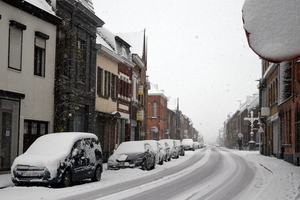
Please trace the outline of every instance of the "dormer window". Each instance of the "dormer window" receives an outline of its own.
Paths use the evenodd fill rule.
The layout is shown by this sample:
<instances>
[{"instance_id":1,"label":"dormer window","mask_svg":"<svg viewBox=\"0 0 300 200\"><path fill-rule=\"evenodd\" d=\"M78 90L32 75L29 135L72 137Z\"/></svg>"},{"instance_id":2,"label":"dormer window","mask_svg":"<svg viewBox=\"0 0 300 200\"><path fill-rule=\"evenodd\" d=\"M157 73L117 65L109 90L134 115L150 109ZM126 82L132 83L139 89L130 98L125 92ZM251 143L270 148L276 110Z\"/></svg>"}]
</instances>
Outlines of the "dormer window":
<instances>
[{"instance_id":1,"label":"dormer window","mask_svg":"<svg viewBox=\"0 0 300 200\"><path fill-rule=\"evenodd\" d=\"M128 59L129 57L127 52L124 46L122 46L121 49L121 56L122 56Z\"/></svg>"},{"instance_id":2,"label":"dormer window","mask_svg":"<svg viewBox=\"0 0 300 200\"><path fill-rule=\"evenodd\" d=\"M130 50L129 52L130 45L125 41L121 38L117 36L115 38L117 42L117 53L121 56L127 59L131 58L130 57Z\"/></svg>"}]
</instances>

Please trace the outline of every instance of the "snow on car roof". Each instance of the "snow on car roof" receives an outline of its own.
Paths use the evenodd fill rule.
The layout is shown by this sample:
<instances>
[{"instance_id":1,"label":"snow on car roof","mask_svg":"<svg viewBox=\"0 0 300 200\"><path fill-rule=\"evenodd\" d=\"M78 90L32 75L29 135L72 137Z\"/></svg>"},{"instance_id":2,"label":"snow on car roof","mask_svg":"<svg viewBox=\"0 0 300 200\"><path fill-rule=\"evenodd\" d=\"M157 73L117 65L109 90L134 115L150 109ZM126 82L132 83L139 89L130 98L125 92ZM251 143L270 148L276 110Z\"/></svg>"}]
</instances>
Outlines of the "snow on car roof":
<instances>
[{"instance_id":1,"label":"snow on car roof","mask_svg":"<svg viewBox=\"0 0 300 200\"><path fill-rule=\"evenodd\" d=\"M150 144L153 149L153 150L157 150L157 142L159 141L153 140L143 140L146 142Z\"/></svg>"},{"instance_id":2,"label":"snow on car roof","mask_svg":"<svg viewBox=\"0 0 300 200\"><path fill-rule=\"evenodd\" d=\"M185 144L190 144L194 142L192 139L183 139L182 142L183 146Z\"/></svg>"},{"instance_id":3,"label":"snow on car roof","mask_svg":"<svg viewBox=\"0 0 300 200\"><path fill-rule=\"evenodd\" d=\"M175 140L171 139L163 139L158 141L164 141L168 143L169 147L171 147L171 149L174 145L174 142L173 141Z\"/></svg>"},{"instance_id":4,"label":"snow on car roof","mask_svg":"<svg viewBox=\"0 0 300 200\"><path fill-rule=\"evenodd\" d=\"M97 136L91 133L73 132L64 132L60 133L53 133L42 136L37 139L36 140L29 148L24 154L40 155L42 154L53 155L64 152L69 153L70 150L75 142L80 139L85 138L93 138L97 139Z\"/></svg>"},{"instance_id":5,"label":"snow on car roof","mask_svg":"<svg viewBox=\"0 0 300 200\"><path fill-rule=\"evenodd\" d=\"M140 141L127 141L129 142L125 142L121 143L115 152L116 154L121 153L126 153L139 152L143 152L144 150L144 143L146 142Z\"/></svg>"}]
</instances>

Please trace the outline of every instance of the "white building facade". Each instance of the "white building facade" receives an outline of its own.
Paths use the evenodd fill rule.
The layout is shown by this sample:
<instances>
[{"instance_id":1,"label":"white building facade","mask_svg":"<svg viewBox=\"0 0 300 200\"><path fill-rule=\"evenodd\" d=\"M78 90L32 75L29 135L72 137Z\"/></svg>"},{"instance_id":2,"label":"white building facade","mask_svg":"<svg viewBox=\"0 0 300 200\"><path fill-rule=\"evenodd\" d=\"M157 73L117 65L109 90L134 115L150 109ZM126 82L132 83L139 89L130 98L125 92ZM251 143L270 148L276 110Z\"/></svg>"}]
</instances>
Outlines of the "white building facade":
<instances>
[{"instance_id":1,"label":"white building facade","mask_svg":"<svg viewBox=\"0 0 300 200\"><path fill-rule=\"evenodd\" d=\"M9 169L15 157L25 151L29 147L25 145L30 143L40 136L53 131L54 95L55 54L56 38L56 26L60 21L46 1L42 2L36 1L33 5L26 1L18 0L14 1L5 0L0 2L0 61L0 128L1 132L0 137L0 171Z\"/></svg>"}]
</instances>

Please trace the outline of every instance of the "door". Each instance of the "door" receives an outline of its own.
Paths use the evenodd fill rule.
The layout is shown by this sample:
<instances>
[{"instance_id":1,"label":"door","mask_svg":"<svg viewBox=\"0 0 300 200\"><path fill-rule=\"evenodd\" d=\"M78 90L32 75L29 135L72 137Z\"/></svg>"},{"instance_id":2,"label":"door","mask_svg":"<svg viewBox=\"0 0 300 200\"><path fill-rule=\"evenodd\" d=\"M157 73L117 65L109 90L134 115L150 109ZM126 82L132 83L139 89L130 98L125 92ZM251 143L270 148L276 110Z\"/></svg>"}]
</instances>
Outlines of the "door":
<instances>
[{"instance_id":1,"label":"door","mask_svg":"<svg viewBox=\"0 0 300 200\"><path fill-rule=\"evenodd\" d=\"M24 121L24 137L23 148L23 152L25 152L36 139L41 136L48 133L48 122L43 121L25 120Z\"/></svg>"},{"instance_id":2,"label":"door","mask_svg":"<svg viewBox=\"0 0 300 200\"><path fill-rule=\"evenodd\" d=\"M73 171L72 175L73 181L78 180L85 178L87 171L88 160L87 157L88 156L86 151L84 138L80 140L76 141L72 149L72 159L74 159L73 166Z\"/></svg>"},{"instance_id":3,"label":"door","mask_svg":"<svg viewBox=\"0 0 300 200\"><path fill-rule=\"evenodd\" d=\"M11 155L12 127L12 112L8 111L3 111L2 114L2 126L1 135L0 142L1 140L0 149L0 169L9 169L10 167L11 159Z\"/></svg>"}]
</instances>

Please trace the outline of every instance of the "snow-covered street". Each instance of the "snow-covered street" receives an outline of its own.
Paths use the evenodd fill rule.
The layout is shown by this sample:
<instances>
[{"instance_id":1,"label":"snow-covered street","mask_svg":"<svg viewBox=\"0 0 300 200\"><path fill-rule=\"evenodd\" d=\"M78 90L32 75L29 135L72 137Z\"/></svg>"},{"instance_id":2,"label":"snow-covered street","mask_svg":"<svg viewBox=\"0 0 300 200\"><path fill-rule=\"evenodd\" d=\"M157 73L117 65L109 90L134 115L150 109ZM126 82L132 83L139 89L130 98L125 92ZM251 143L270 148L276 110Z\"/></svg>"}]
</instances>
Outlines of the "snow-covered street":
<instances>
[{"instance_id":1,"label":"snow-covered street","mask_svg":"<svg viewBox=\"0 0 300 200\"><path fill-rule=\"evenodd\" d=\"M86 195L86 199L133 199L137 198L139 194L146 194L153 190L153 191L166 185L171 185L174 180L178 180L186 177L197 170L201 170L209 161L213 154L219 153L220 159L224 156L224 165L221 169L217 171L218 176L214 176L196 187L184 188L184 192L176 195L176 199L213 199L211 194L221 191L231 185L229 179L235 179L231 174L245 173L243 170L242 162L237 162L235 158L237 154L244 162L253 167L253 179L249 178L249 185L242 190L238 192L234 199L300 199L300 168L284 161L273 157L268 157L260 155L258 151L241 151L230 149L209 146L207 148L194 151L187 151L185 156L175 159L162 165L157 165L155 169L150 171L143 171L139 169L126 169L115 171L105 169L102 175L102 180L99 182L86 182L78 184L68 188L27 187L8 187L0 190L1 199L7 200L18 199L30 200L35 199L74 199L74 194L78 197ZM103 189L116 188L120 186L125 185L131 180L141 180L144 176L149 181L130 188L125 190L104 196L100 194ZM182 170L164 176L164 177L153 180L149 178L159 174L170 171L176 167L195 159L197 155L200 160ZM7 175L1 175L0 180L7 183ZM235 188L241 187L242 183L236 183ZM219 162L215 158L215 162ZM201 175L201 171L197 174Z\"/></svg>"}]
</instances>

